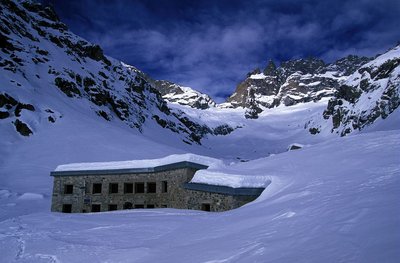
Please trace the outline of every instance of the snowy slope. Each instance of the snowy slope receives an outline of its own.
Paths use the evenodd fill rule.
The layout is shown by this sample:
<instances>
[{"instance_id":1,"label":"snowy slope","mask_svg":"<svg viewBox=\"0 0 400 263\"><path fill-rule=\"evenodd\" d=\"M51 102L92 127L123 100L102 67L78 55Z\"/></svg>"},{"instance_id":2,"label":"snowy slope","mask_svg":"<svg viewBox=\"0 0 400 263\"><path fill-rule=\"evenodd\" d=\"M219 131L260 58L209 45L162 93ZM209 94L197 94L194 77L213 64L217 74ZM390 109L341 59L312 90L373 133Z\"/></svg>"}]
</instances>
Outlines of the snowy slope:
<instances>
[{"instance_id":1,"label":"snowy slope","mask_svg":"<svg viewBox=\"0 0 400 263\"><path fill-rule=\"evenodd\" d=\"M213 131L205 128L200 131L197 126L202 126L189 121L183 112L179 116L171 114L165 102L155 88L153 80L145 74L134 67L104 55L102 49L98 46L88 42L69 31L66 25L62 23L52 9L32 2L8 0L1 4L0 15L1 21L0 30L0 125L13 128L23 136L33 136L43 127L52 124L56 125L63 120L65 107L81 108L81 111L91 115L103 121L122 122L128 126L141 132L148 130L169 133L190 144L195 143L199 144L205 132L212 135Z\"/></svg>"},{"instance_id":2,"label":"snowy slope","mask_svg":"<svg viewBox=\"0 0 400 263\"><path fill-rule=\"evenodd\" d=\"M247 119L244 117L245 109L241 108L231 109L210 108L201 111L187 107L176 105L171 106L172 111L181 110L185 112L191 119L197 122L205 122L210 127L221 127L224 123L235 130L224 136L208 136L202 143L202 147L195 150L198 153L205 155L236 161L241 160L243 161L262 157L286 151L288 146L293 143L308 144L314 144L322 141L334 135L329 132L317 136L311 135L304 125L312 118L318 118L327 106L327 99L323 99L317 102L302 103L289 107L282 105L278 107L264 111L260 114L258 119Z\"/></svg>"},{"instance_id":3,"label":"snowy slope","mask_svg":"<svg viewBox=\"0 0 400 263\"><path fill-rule=\"evenodd\" d=\"M103 262L397 262L400 256L400 210L398 204L400 184L400 161L397 154L400 150L400 134L396 132L377 132L335 139L298 150L235 165L219 172L228 174L232 171L247 176L259 174L269 178L273 182L255 202L233 211L218 213L164 209L133 211L121 211L97 214L67 214L51 213L39 205L40 201L35 195L16 196L3 190L0 199L3 207L9 206L19 210L24 202L37 210L34 214L16 217L7 214L0 223L0 250L3 262L80 262L84 261Z\"/></svg>"}]
</instances>

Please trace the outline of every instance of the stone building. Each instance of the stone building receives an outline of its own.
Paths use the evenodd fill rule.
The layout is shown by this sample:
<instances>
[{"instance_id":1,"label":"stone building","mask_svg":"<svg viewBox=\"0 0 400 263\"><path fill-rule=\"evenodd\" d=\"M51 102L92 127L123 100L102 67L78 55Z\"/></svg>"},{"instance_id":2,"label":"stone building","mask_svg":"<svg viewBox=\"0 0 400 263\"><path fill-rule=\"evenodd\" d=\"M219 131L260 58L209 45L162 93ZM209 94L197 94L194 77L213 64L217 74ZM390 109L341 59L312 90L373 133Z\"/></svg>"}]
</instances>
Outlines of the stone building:
<instances>
[{"instance_id":1,"label":"stone building","mask_svg":"<svg viewBox=\"0 0 400 263\"><path fill-rule=\"evenodd\" d=\"M151 208L165 208L194 209L208 211L225 211L239 207L255 199L260 195L264 188L233 188L229 187L194 183L189 183L197 170L209 168L204 165L187 161L183 161L154 167L142 168L85 170L59 171L50 172L54 179L51 211L57 212L71 213L90 212L100 212L126 209Z\"/></svg>"}]
</instances>

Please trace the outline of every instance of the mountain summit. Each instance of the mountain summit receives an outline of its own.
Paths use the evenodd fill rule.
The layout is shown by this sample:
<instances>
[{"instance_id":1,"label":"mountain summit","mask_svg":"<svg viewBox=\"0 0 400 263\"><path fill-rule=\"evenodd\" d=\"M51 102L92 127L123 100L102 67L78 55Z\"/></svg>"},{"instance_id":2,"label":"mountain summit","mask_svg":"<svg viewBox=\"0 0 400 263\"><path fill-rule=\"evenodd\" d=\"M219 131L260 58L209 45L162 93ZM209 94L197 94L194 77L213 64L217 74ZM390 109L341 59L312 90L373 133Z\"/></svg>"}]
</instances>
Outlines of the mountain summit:
<instances>
[{"instance_id":1,"label":"mountain summit","mask_svg":"<svg viewBox=\"0 0 400 263\"><path fill-rule=\"evenodd\" d=\"M254 118L261 112L266 109L276 107L280 105L291 106L300 103L312 101L317 101L324 97L331 97L344 79L364 64L371 60L370 58L353 56L348 56L328 65L324 61L315 58L297 59L284 62L277 68L273 61L270 61L264 70L257 69L247 74L246 79L239 84L234 92L222 106L232 108L242 107L253 111L253 115L248 117Z\"/></svg>"}]
</instances>

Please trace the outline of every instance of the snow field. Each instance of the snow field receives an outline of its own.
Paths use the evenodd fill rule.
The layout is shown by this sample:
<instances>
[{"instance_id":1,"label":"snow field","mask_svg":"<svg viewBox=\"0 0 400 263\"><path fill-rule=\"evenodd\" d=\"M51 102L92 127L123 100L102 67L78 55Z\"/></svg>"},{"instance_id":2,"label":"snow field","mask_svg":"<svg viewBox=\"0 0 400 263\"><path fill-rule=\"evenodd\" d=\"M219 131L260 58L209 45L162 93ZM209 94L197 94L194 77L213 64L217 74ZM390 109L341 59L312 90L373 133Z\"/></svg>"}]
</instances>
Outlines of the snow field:
<instances>
[{"instance_id":1,"label":"snow field","mask_svg":"<svg viewBox=\"0 0 400 263\"><path fill-rule=\"evenodd\" d=\"M6 262L80 262L84 261L105 262L322 262L396 262L400 255L400 213L398 203L400 184L400 165L398 153L400 149L400 134L396 131L385 131L334 139L298 150L275 155L243 163L232 164L220 171L228 174L233 171L245 174L270 174L271 184L256 201L238 209L222 213L163 209L86 214L69 214L51 213L38 207L38 211L0 221L0 236L2 260ZM22 209L17 204L14 209ZM3 190L1 194L10 194Z\"/></svg>"}]
</instances>

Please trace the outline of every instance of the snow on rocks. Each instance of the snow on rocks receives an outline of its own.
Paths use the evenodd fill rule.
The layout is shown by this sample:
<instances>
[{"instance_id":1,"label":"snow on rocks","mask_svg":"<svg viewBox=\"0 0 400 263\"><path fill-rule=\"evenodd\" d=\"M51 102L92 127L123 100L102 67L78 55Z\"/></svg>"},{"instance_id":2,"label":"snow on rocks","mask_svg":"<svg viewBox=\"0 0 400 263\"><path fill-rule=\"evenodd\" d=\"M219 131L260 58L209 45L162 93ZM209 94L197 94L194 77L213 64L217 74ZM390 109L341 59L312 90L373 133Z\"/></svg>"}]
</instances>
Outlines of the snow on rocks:
<instances>
[{"instance_id":1,"label":"snow on rocks","mask_svg":"<svg viewBox=\"0 0 400 263\"><path fill-rule=\"evenodd\" d=\"M254 79L264 79L268 76L266 76L262 73L258 73L260 74L254 74L249 77L249 78Z\"/></svg>"}]
</instances>

